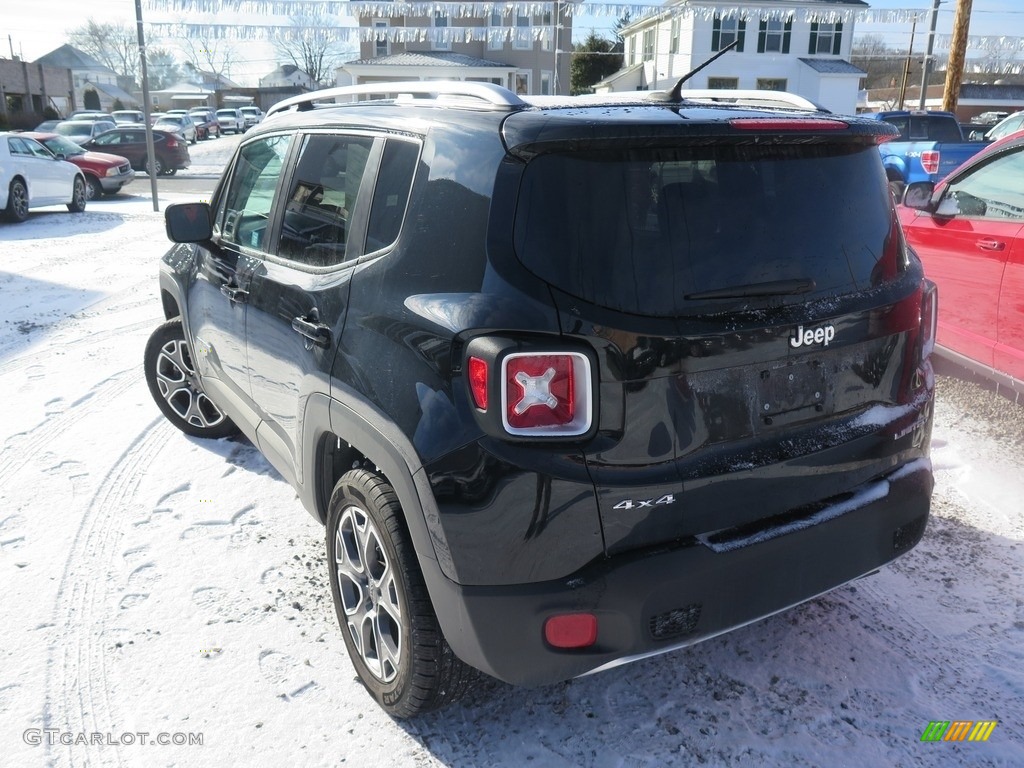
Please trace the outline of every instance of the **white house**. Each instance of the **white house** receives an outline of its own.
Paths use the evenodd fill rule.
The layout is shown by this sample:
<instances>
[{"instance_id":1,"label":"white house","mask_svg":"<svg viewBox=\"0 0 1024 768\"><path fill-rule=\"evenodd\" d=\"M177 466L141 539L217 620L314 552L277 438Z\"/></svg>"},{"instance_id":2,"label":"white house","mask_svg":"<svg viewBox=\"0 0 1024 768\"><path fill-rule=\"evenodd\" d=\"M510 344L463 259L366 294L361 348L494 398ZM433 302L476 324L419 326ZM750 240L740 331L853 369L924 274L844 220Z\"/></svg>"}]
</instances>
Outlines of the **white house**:
<instances>
[{"instance_id":1,"label":"white house","mask_svg":"<svg viewBox=\"0 0 1024 768\"><path fill-rule=\"evenodd\" d=\"M72 110L90 108L108 111L114 108L115 101L120 101L122 108L131 108L139 104L135 97L121 88L118 81L118 75L112 70L84 52L67 43L39 58L33 63L49 67L68 68L72 74L73 98Z\"/></svg>"},{"instance_id":2,"label":"white house","mask_svg":"<svg viewBox=\"0 0 1024 768\"><path fill-rule=\"evenodd\" d=\"M264 88L299 87L309 90L315 90L317 85L309 74L293 64L281 64L271 72L259 79L259 87Z\"/></svg>"},{"instance_id":3,"label":"white house","mask_svg":"<svg viewBox=\"0 0 1024 768\"><path fill-rule=\"evenodd\" d=\"M856 111L859 85L864 72L849 62L856 14L870 6L859 0L673 0L656 13L637 20L622 30L625 45L624 68L594 86L597 92L665 89L737 40L739 45L688 80L685 88L790 90L834 112L851 114Z\"/></svg>"}]
</instances>

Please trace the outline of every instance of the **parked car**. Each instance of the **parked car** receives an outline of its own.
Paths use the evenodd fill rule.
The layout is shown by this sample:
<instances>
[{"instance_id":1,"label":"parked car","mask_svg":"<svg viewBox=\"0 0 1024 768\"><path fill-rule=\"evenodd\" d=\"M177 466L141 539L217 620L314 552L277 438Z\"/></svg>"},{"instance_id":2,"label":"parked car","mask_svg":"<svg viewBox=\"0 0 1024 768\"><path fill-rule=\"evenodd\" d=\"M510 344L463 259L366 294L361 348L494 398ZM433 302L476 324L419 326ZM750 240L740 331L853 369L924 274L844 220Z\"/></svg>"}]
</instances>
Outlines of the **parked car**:
<instances>
[{"instance_id":1,"label":"parked car","mask_svg":"<svg viewBox=\"0 0 1024 768\"><path fill-rule=\"evenodd\" d=\"M61 122L61 119L54 119L50 120L47 120L41 123L34 128L35 131L46 132L52 132L57 124Z\"/></svg>"},{"instance_id":2,"label":"parked car","mask_svg":"<svg viewBox=\"0 0 1024 768\"><path fill-rule=\"evenodd\" d=\"M64 204L69 211L77 213L86 210L86 185L83 173L77 166L58 158L44 146L34 139L23 134L0 132L0 209L8 221L21 222L27 219L30 208Z\"/></svg>"},{"instance_id":3,"label":"parked car","mask_svg":"<svg viewBox=\"0 0 1024 768\"><path fill-rule=\"evenodd\" d=\"M802 602L870 572L911 549L925 532L932 482L929 453L934 378L929 357L936 297L917 259L907 253L876 146L896 130L878 121L817 111L805 98L773 93L773 108L738 90L693 97L732 100L729 104L690 100L678 91L534 102L487 82L418 82L353 86L305 94L281 102L241 141L212 201L168 206L165 227L175 244L160 264L160 304L167 320L149 338L143 361L150 392L166 418L189 435L219 437L241 430L295 488L307 509L326 526L327 568L341 633L360 681L390 714L404 718L455 700L481 671L510 683L536 685L556 682L697 642ZM371 88L418 96L313 107L313 103L368 94Z\"/></svg>"},{"instance_id":4,"label":"parked car","mask_svg":"<svg viewBox=\"0 0 1024 768\"><path fill-rule=\"evenodd\" d=\"M83 144L115 127L115 122L106 120L85 120L72 119L59 122L53 129L53 132L66 137L78 144Z\"/></svg>"},{"instance_id":5,"label":"parked car","mask_svg":"<svg viewBox=\"0 0 1024 768\"><path fill-rule=\"evenodd\" d=\"M101 110L80 110L72 113L68 119L73 120L100 120L110 122L115 122L111 114L104 112Z\"/></svg>"},{"instance_id":6,"label":"parked car","mask_svg":"<svg viewBox=\"0 0 1024 768\"><path fill-rule=\"evenodd\" d=\"M210 138L216 138L220 136L220 126L214 111L207 109L193 109L188 113L196 125L197 131L197 135L200 140L204 140Z\"/></svg>"},{"instance_id":7,"label":"parked car","mask_svg":"<svg viewBox=\"0 0 1024 768\"><path fill-rule=\"evenodd\" d=\"M243 116L246 130L258 124L263 120L264 114L262 110L258 107L253 105L239 108L239 110Z\"/></svg>"},{"instance_id":8,"label":"parked car","mask_svg":"<svg viewBox=\"0 0 1024 768\"><path fill-rule=\"evenodd\" d=\"M985 135L985 139L989 141L995 141L1018 131L1024 129L1024 111L1019 111L1009 115L990 129Z\"/></svg>"},{"instance_id":9,"label":"parked car","mask_svg":"<svg viewBox=\"0 0 1024 768\"><path fill-rule=\"evenodd\" d=\"M225 108L216 111L216 116L222 133L232 133L236 134L244 132L245 128L245 120L241 112L237 109Z\"/></svg>"},{"instance_id":10,"label":"parked car","mask_svg":"<svg viewBox=\"0 0 1024 768\"><path fill-rule=\"evenodd\" d=\"M937 344L939 352L1024 394L1024 131L993 142L937 185L926 183L909 186L900 215L906 238L923 262L929 278L937 284L942 302L938 318Z\"/></svg>"},{"instance_id":11,"label":"parked car","mask_svg":"<svg viewBox=\"0 0 1024 768\"><path fill-rule=\"evenodd\" d=\"M195 124L187 114L166 114L154 123L153 127L160 130L177 132L187 141L192 144L196 143L198 139L198 132Z\"/></svg>"},{"instance_id":12,"label":"parked car","mask_svg":"<svg viewBox=\"0 0 1024 768\"><path fill-rule=\"evenodd\" d=\"M143 111L139 110L117 110L112 113L112 118L117 125L145 125L145 115Z\"/></svg>"},{"instance_id":13,"label":"parked car","mask_svg":"<svg viewBox=\"0 0 1024 768\"><path fill-rule=\"evenodd\" d=\"M127 159L117 155L89 151L65 137L57 134L40 132L20 134L38 141L57 156L74 164L82 170L86 184L87 199L99 198L102 194L114 195L134 179L135 173Z\"/></svg>"},{"instance_id":14,"label":"parked car","mask_svg":"<svg viewBox=\"0 0 1024 768\"><path fill-rule=\"evenodd\" d=\"M939 180L981 149L985 145L964 137L961 127L953 113L938 111L889 111L869 114L868 117L889 123L899 130L899 137L879 145L879 151L893 192L899 202L907 185L914 182Z\"/></svg>"},{"instance_id":15,"label":"parked car","mask_svg":"<svg viewBox=\"0 0 1024 768\"><path fill-rule=\"evenodd\" d=\"M112 153L126 157L135 170L150 172L150 164L154 173L158 175L174 175L178 170L188 168L190 164L188 146L180 134L154 129L152 130L156 160L149 162L146 143L146 129L142 127L119 127L83 145L86 150Z\"/></svg>"}]
</instances>

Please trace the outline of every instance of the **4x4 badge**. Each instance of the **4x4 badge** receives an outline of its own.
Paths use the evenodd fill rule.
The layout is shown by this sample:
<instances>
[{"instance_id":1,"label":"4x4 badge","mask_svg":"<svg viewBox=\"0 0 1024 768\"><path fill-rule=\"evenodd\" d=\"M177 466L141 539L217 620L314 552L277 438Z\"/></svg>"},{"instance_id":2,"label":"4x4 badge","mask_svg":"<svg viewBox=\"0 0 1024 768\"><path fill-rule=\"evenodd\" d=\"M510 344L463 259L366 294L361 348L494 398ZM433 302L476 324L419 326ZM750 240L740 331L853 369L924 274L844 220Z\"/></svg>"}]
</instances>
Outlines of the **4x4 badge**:
<instances>
[{"instance_id":1,"label":"4x4 badge","mask_svg":"<svg viewBox=\"0 0 1024 768\"><path fill-rule=\"evenodd\" d=\"M835 333L835 327L831 325L805 330L801 324L796 330L794 336L791 336L789 340L791 347L796 348L806 345L819 344L826 346L834 339Z\"/></svg>"}]
</instances>

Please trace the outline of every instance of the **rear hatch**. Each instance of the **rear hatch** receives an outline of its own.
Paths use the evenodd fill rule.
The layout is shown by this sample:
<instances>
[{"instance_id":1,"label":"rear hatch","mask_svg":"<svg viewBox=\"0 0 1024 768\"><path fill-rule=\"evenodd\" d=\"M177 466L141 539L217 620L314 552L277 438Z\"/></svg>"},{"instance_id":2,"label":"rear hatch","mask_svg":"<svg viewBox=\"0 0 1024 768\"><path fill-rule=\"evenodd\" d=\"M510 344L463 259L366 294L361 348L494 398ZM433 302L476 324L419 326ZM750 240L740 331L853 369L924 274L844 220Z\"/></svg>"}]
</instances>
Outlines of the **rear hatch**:
<instances>
[{"instance_id":1,"label":"rear hatch","mask_svg":"<svg viewBox=\"0 0 1024 768\"><path fill-rule=\"evenodd\" d=\"M611 553L693 537L709 542L729 531L751 531L764 522L805 516L854 496L858 488L920 454L906 425L920 424L927 401L918 375L922 274L908 258L875 145L890 129L876 122L669 108L616 108L515 113L503 125L508 150L525 164L520 175L512 244L519 262L549 285L565 338L590 349L598 364L597 435L585 444L586 463L596 488L607 552Z\"/></svg>"}]
</instances>

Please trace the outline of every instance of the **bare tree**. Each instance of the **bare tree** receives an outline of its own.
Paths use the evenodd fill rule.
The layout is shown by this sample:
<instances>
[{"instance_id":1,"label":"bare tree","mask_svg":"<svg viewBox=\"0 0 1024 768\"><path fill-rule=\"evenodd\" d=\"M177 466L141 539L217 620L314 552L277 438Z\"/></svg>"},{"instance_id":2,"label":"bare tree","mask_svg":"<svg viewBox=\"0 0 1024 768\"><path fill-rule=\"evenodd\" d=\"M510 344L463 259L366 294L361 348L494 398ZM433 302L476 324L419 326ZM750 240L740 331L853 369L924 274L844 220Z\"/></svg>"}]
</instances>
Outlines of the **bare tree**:
<instances>
[{"instance_id":1,"label":"bare tree","mask_svg":"<svg viewBox=\"0 0 1024 768\"><path fill-rule=\"evenodd\" d=\"M147 69L150 89L161 89L174 85L181 77L180 66L173 52L165 48L153 47L147 47Z\"/></svg>"},{"instance_id":2,"label":"bare tree","mask_svg":"<svg viewBox=\"0 0 1024 768\"><path fill-rule=\"evenodd\" d=\"M100 23L90 17L85 24L68 32L68 40L75 47L86 53L125 79L127 84L137 83L139 71L139 57L137 33L134 26L121 23Z\"/></svg>"},{"instance_id":3,"label":"bare tree","mask_svg":"<svg viewBox=\"0 0 1024 768\"><path fill-rule=\"evenodd\" d=\"M292 27L274 41L274 48L279 58L297 67L308 74L317 86L333 79L334 70L349 56L353 54L353 50L342 44L335 30L337 26L335 21L323 14L291 16Z\"/></svg>"},{"instance_id":4,"label":"bare tree","mask_svg":"<svg viewBox=\"0 0 1024 768\"><path fill-rule=\"evenodd\" d=\"M183 38L182 47L187 60L187 64L194 72L211 76L215 80L230 77L231 70L235 62L235 49L231 44L221 39L215 39L207 36L196 38Z\"/></svg>"}]
</instances>

